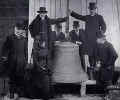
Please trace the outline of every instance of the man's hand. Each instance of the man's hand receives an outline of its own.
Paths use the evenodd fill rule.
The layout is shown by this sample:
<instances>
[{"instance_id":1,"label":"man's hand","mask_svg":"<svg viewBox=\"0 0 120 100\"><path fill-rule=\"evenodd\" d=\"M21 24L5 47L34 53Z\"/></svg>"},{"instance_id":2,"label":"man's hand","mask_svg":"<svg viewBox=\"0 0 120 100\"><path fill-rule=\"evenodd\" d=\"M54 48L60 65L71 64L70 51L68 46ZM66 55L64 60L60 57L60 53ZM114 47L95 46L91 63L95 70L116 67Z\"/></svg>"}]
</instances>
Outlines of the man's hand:
<instances>
[{"instance_id":1,"label":"man's hand","mask_svg":"<svg viewBox=\"0 0 120 100\"><path fill-rule=\"evenodd\" d=\"M44 41L41 46L42 46L44 49L46 45L45 41Z\"/></svg>"},{"instance_id":2,"label":"man's hand","mask_svg":"<svg viewBox=\"0 0 120 100\"><path fill-rule=\"evenodd\" d=\"M98 61L95 68L96 71L100 71L99 70L101 66L101 62L99 61Z\"/></svg>"},{"instance_id":3,"label":"man's hand","mask_svg":"<svg viewBox=\"0 0 120 100\"><path fill-rule=\"evenodd\" d=\"M81 45L82 43L83 42L76 41L77 46L78 45Z\"/></svg>"},{"instance_id":4,"label":"man's hand","mask_svg":"<svg viewBox=\"0 0 120 100\"><path fill-rule=\"evenodd\" d=\"M101 66L101 64L99 60L96 65L96 67L100 68Z\"/></svg>"}]
</instances>

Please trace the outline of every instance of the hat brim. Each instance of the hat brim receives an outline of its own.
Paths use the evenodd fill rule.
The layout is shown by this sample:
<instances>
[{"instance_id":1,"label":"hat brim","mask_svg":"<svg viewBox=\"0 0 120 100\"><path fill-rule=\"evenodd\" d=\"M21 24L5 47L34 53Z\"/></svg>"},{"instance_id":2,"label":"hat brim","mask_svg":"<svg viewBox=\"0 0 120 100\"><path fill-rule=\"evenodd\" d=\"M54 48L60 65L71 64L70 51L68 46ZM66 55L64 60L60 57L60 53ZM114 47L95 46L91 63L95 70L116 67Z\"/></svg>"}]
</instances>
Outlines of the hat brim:
<instances>
[{"instance_id":1,"label":"hat brim","mask_svg":"<svg viewBox=\"0 0 120 100\"><path fill-rule=\"evenodd\" d=\"M97 7L88 7L88 9L92 10L97 9Z\"/></svg>"},{"instance_id":2,"label":"hat brim","mask_svg":"<svg viewBox=\"0 0 120 100\"><path fill-rule=\"evenodd\" d=\"M106 38L106 36L104 35L103 36L99 36L96 38Z\"/></svg>"},{"instance_id":3,"label":"hat brim","mask_svg":"<svg viewBox=\"0 0 120 100\"><path fill-rule=\"evenodd\" d=\"M71 26L76 26L77 27L81 25L73 25Z\"/></svg>"},{"instance_id":4,"label":"hat brim","mask_svg":"<svg viewBox=\"0 0 120 100\"><path fill-rule=\"evenodd\" d=\"M105 38L107 36L105 34L99 33L97 36L97 38Z\"/></svg>"},{"instance_id":5,"label":"hat brim","mask_svg":"<svg viewBox=\"0 0 120 100\"><path fill-rule=\"evenodd\" d=\"M37 11L37 13L47 13L49 11Z\"/></svg>"}]
</instances>

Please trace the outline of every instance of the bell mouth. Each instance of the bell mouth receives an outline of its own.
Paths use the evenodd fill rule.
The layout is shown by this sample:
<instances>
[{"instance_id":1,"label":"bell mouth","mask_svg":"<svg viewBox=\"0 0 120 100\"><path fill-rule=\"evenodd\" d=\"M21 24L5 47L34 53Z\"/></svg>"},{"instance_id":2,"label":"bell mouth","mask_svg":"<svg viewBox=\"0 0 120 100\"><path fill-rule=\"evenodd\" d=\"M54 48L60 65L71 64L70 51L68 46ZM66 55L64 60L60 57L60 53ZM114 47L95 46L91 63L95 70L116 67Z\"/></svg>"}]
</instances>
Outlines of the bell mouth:
<instances>
[{"instance_id":1,"label":"bell mouth","mask_svg":"<svg viewBox=\"0 0 120 100\"><path fill-rule=\"evenodd\" d=\"M65 41L67 42L63 42L57 41L55 42L55 46L66 47L78 47L78 45L71 42Z\"/></svg>"}]
</instances>

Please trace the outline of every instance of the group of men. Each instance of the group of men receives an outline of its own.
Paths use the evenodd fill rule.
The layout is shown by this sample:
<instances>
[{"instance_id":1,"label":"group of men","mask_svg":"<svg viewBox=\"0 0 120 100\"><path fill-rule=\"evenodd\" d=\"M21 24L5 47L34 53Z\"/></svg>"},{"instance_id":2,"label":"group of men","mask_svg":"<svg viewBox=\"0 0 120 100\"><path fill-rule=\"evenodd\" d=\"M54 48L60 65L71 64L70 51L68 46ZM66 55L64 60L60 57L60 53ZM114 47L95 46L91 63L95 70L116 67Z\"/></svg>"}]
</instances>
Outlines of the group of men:
<instances>
[{"instance_id":1,"label":"group of men","mask_svg":"<svg viewBox=\"0 0 120 100\"><path fill-rule=\"evenodd\" d=\"M88 8L90 12L90 14L84 16L76 13L76 12L69 10L69 14L73 17L79 20L81 20L85 22L85 30L81 29L79 29L79 22L74 20L73 25L73 29L69 34L69 40L74 43L79 45L80 49L80 57L82 62L82 66L85 66L84 61L84 55L88 55L89 60L87 66L88 67L93 68L99 72L97 79L100 83L107 83L111 84L115 61L117 58L117 54L111 43L107 42L106 38L105 37L106 25L104 20L102 16L96 13L96 9L97 9L96 3L92 2L90 2ZM36 98L42 98L45 100L49 100L50 96L50 84L52 71L51 66L52 66L53 50L53 46L55 41L62 41L60 42L66 41L65 35L62 31L62 28L61 23L67 21L67 17L62 18L52 19L47 16L47 12L45 7L40 7L38 14L36 17L29 26L29 28L31 36L34 40L32 54L34 67L32 73L35 76L32 78L32 82L34 82L33 86L35 91L32 93L34 94ZM26 61L23 52L25 53L27 51L23 51L25 48L23 44L24 41L22 40L24 36L18 35L22 33L23 33L24 29L19 29L19 25L16 26L20 32L16 32L15 36L11 36L11 38L7 38L6 44L3 51L7 50L9 57L8 64L11 68L10 72L12 72L8 75L10 75L11 85L16 85L13 83L17 80L15 79L23 77L24 76L18 74L18 70L19 70L24 73L24 66L23 62ZM57 32L53 32L51 28L51 24L52 25L55 24L57 29ZM16 86L11 86L13 88L9 91L11 92L11 93L16 91L13 89ZM22 45L22 47L18 48L18 46ZM19 58L18 57L24 57L22 58L17 59ZM11 74L15 72L15 75ZM18 88L17 93L19 90ZM18 82L17 85L19 85Z\"/></svg>"},{"instance_id":2,"label":"group of men","mask_svg":"<svg viewBox=\"0 0 120 100\"><path fill-rule=\"evenodd\" d=\"M88 62L87 67L94 68L92 69L98 71L97 77L94 79L97 79L98 83L103 84L112 84L112 76L113 74L115 61L117 58L118 57L116 52L111 43L108 42L105 37L106 28L106 24L102 16L96 13L96 9L97 9L96 3L92 2L90 2L88 8L90 12L90 14L84 16L76 13L76 12L69 10L69 14L73 17L79 20L81 20L85 22L85 30L79 29L79 23L78 21L74 21L73 24L73 29L69 34L69 40L74 43L78 44L80 48L80 55L83 67L84 65L85 67L84 60L84 55L87 55L89 59L88 58ZM58 41L66 41L65 36L66 35L61 32L62 28L61 23L66 21L67 19L67 17L63 18L53 19L48 18L47 16L47 12L45 7L40 7L39 11L38 12L39 14L30 25L29 29L30 29L31 36L33 37L35 41L39 41L40 44L37 50L36 48L36 44L38 44L34 42L33 51L33 55L36 60L34 61L36 68L42 66L46 68L47 65L51 71L50 67L51 68L49 63L52 57L51 52L54 42L54 41L51 41L52 33L50 25L55 24L56 24L57 30L57 34L58 34L56 39L53 40ZM36 63L40 62L39 63L39 64ZM43 52L44 50L44 54Z\"/></svg>"}]
</instances>

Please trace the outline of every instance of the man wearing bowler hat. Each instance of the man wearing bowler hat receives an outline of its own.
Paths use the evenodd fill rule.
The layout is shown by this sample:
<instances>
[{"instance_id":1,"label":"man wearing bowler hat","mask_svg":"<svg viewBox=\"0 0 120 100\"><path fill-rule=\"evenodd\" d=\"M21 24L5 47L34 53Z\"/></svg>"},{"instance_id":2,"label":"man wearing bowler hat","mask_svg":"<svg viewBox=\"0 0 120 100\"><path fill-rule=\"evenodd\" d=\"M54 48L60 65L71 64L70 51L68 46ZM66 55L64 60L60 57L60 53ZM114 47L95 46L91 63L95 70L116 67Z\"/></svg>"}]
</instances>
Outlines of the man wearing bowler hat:
<instances>
[{"instance_id":1,"label":"man wearing bowler hat","mask_svg":"<svg viewBox=\"0 0 120 100\"><path fill-rule=\"evenodd\" d=\"M84 30L80 30L79 27L79 21L73 21L73 29L74 30L70 31L70 38L71 42L76 43L80 45L81 45L82 40L82 36L80 35L82 35L81 31L84 32Z\"/></svg>"},{"instance_id":2,"label":"man wearing bowler hat","mask_svg":"<svg viewBox=\"0 0 120 100\"><path fill-rule=\"evenodd\" d=\"M79 21L73 21L73 30L70 31L70 41L74 43L79 45L79 52L81 60L82 67L84 68L85 66L84 65L84 61L83 57L84 53L84 47L85 39L84 34L84 30L79 28L80 24L79 26Z\"/></svg>"},{"instance_id":3,"label":"man wearing bowler hat","mask_svg":"<svg viewBox=\"0 0 120 100\"><path fill-rule=\"evenodd\" d=\"M7 68L6 69L5 73L8 75L9 79L10 79L9 84L10 99L14 99L16 96L20 96L20 97L24 95L24 73L25 67L27 60L27 43L26 34L27 34L25 30L26 30L26 25L24 20L20 20L22 21L17 21L14 27L14 33L8 36L7 36L6 40L3 45L2 52L2 56L3 60L6 60L7 61L7 65L3 67Z\"/></svg>"},{"instance_id":4,"label":"man wearing bowler hat","mask_svg":"<svg viewBox=\"0 0 120 100\"><path fill-rule=\"evenodd\" d=\"M54 50L52 48L53 42L51 38L52 36L51 31L52 33L51 29L51 25L54 24L64 22L67 20L67 17L63 18L52 19L47 16L47 12L45 7L40 7L38 12L38 15L36 17L29 26L30 33L32 37L34 40L33 46L33 50L32 55L33 53L34 72L34 76L33 81L34 81L34 85L36 88L35 92L36 90L35 97L38 98L43 98L44 100L48 100L49 98L49 92L50 86L49 88L50 82L50 74L51 58L52 60L51 53L52 51L50 50Z\"/></svg>"},{"instance_id":5,"label":"man wearing bowler hat","mask_svg":"<svg viewBox=\"0 0 120 100\"><path fill-rule=\"evenodd\" d=\"M88 66L92 66L92 68L95 64L95 59L93 55L94 55L94 51L96 47L96 38L97 40L96 31L97 33L100 29L104 35L105 31L106 31L106 25L104 20L102 16L96 13L96 11L97 7L95 2L90 2L89 5L88 9L89 9L90 14L88 15L80 15L73 11L70 11L71 16L77 19L81 20L85 22L85 30L86 44L85 42L86 46L86 52L89 57L89 61L90 65L88 63Z\"/></svg>"}]
</instances>

